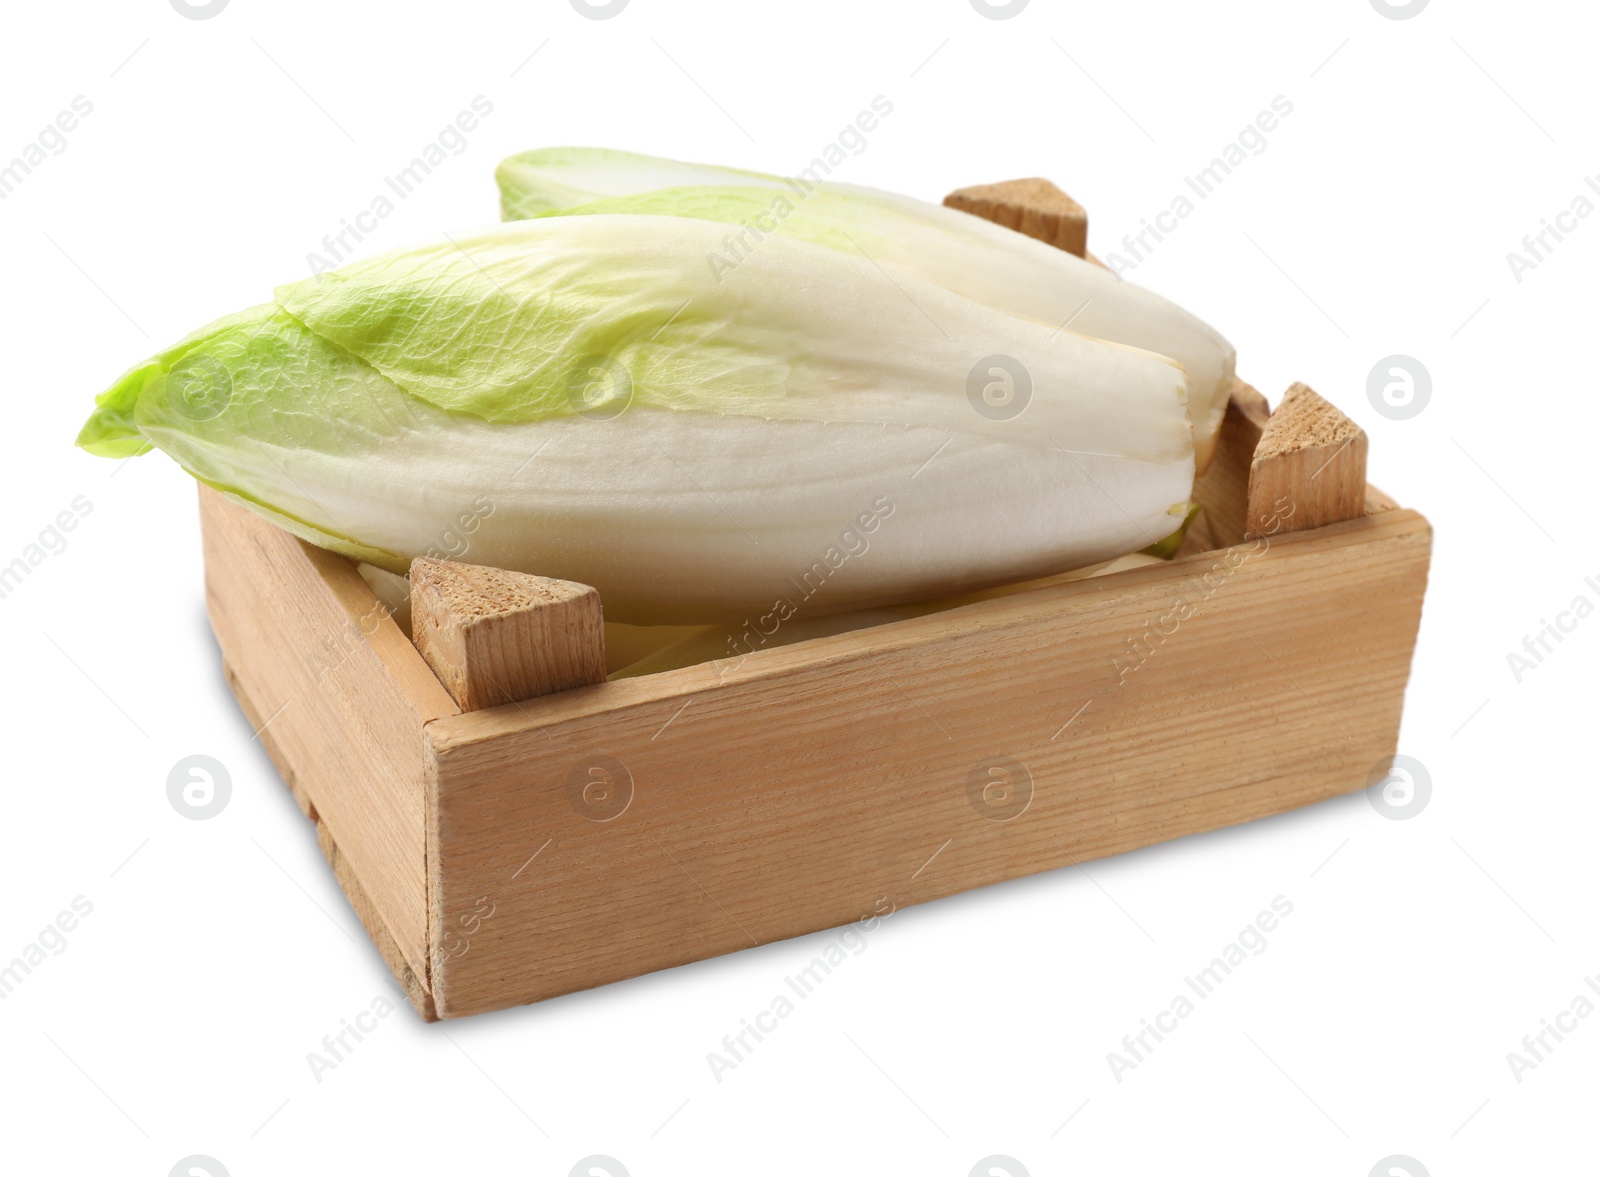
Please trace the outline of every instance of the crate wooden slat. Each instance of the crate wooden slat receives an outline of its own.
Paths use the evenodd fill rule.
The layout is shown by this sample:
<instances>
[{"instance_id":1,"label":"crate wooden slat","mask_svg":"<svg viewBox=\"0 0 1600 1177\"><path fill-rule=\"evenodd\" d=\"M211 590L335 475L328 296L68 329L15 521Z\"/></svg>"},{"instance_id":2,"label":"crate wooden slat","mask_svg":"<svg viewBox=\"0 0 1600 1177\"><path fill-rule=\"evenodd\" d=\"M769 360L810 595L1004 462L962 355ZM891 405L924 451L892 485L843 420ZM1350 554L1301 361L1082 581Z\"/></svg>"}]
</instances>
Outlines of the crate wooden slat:
<instances>
[{"instance_id":1,"label":"crate wooden slat","mask_svg":"<svg viewBox=\"0 0 1600 1177\"><path fill-rule=\"evenodd\" d=\"M462 711L347 560L307 545L209 488L200 488L209 610L233 691L308 816L356 911L424 1018L459 1016L527 1002L856 920L868 914L1275 813L1364 787L1374 767L1394 753L1427 574L1432 534L1425 519L1367 485L1348 448L1327 447L1326 487L1308 479L1314 447L1354 429L1319 398L1306 400L1272 432L1265 399L1242 382L1235 387L1215 461L1195 487L1202 511L1174 560L684 669L572 689L482 710ZM520 642L489 643L498 660Z\"/></svg>"},{"instance_id":2,"label":"crate wooden slat","mask_svg":"<svg viewBox=\"0 0 1600 1177\"><path fill-rule=\"evenodd\" d=\"M343 853L362 892L357 914L368 908L424 993L429 947L426 872L425 724L458 709L347 559L305 543L202 486L201 507L208 612L224 658L228 678L261 740L308 815L320 822Z\"/></svg>"},{"instance_id":3,"label":"crate wooden slat","mask_svg":"<svg viewBox=\"0 0 1600 1177\"><path fill-rule=\"evenodd\" d=\"M1121 683L1114 660L1219 561L1211 554L757 655L738 668L698 667L436 721L428 727L434 755L434 917L445 924L487 896L500 922L463 957L439 962L431 983L442 1014L466 1013L547 996L865 917L884 896L899 906L1278 812L1366 785L1369 771L1394 749L1430 538L1425 522L1401 510L1284 538L1232 572L1206 604ZM995 822L969 803L969 772L995 754L1023 764L1032 778L1033 802L1018 818ZM600 754L627 767L634 801L622 816L602 824L585 819L568 801L567 779ZM505 924L537 935L500 935Z\"/></svg>"},{"instance_id":4,"label":"crate wooden slat","mask_svg":"<svg viewBox=\"0 0 1600 1177\"><path fill-rule=\"evenodd\" d=\"M1309 529L1362 514L1367 493L1366 467L1368 440L1363 430L1304 384L1291 385L1261 434L1250 465L1246 508L1249 521L1269 515L1272 504L1284 496L1294 500L1297 510L1283 525L1292 530ZM1257 528L1247 520L1246 537L1256 534Z\"/></svg>"}]
</instances>

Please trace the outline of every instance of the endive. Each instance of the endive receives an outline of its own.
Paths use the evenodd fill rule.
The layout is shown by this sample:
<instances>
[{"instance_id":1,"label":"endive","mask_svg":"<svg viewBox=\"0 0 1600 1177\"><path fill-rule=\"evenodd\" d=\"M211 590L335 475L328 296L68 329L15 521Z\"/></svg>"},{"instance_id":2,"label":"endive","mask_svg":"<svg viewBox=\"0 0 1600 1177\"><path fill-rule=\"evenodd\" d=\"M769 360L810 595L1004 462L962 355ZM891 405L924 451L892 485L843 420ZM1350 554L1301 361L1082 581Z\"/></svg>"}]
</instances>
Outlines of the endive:
<instances>
[{"instance_id":1,"label":"endive","mask_svg":"<svg viewBox=\"0 0 1600 1177\"><path fill-rule=\"evenodd\" d=\"M718 273L737 267L773 233L868 258L895 273L911 275L984 304L1056 328L1151 350L1175 359L1188 373L1199 470L1209 465L1232 386L1236 353L1229 343L1207 324L1169 301L1080 258L973 215L887 192L806 178L789 178L600 149L555 148L530 151L504 160L496 169L505 219L568 215L626 213L668 215L714 220L732 226L706 263Z\"/></svg>"},{"instance_id":2,"label":"endive","mask_svg":"<svg viewBox=\"0 0 1600 1177\"><path fill-rule=\"evenodd\" d=\"M1097 562L1161 539L1179 526L1192 486L1193 454L1183 373L1164 357L1048 328L835 251L778 239L719 281L704 264L726 229L696 218L598 215L517 222L381 256L277 289L275 301L222 319L131 370L101 396L78 444L111 457L161 448L198 478L313 542L397 572L428 552L596 585L610 620L649 624L728 623L770 614L781 599L810 615L936 596Z\"/></svg>"}]
</instances>

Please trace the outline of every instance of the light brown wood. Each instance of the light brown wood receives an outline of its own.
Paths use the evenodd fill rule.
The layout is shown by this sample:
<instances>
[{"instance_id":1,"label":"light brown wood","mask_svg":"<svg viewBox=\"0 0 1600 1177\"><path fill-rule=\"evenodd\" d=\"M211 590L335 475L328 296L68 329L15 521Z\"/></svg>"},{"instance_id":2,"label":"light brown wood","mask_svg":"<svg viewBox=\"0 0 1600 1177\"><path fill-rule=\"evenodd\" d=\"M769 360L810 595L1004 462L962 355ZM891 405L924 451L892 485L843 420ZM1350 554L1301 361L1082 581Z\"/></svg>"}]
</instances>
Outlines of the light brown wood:
<instances>
[{"instance_id":1,"label":"light brown wood","mask_svg":"<svg viewBox=\"0 0 1600 1177\"><path fill-rule=\"evenodd\" d=\"M591 586L493 568L420 558L410 565L412 637L418 650L462 711L472 711L605 681L606 674L603 618L599 594Z\"/></svg>"},{"instance_id":2,"label":"light brown wood","mask_svg":"<svg viewBox=\"0 0 1600 1177\"><path fill-rule=\"evenodd\" d=\"M1378 488L1369 483L1366 488L1365 505L1365 514L1372 514L1384 511L1397 509L1399 505L1396 500Z\"/></svg>"},{"instance_id":3,"label":"light brown wood","mask_svg":"<svg viewBox=\"0 0 1600 1177\"><path fill-rule=\"evenodd\" d=\"M423 724L458 711L455 705L347 559L307 544L203 485L200 500L208 611L233 684L246 713L305 810L327 825L370 905L410 969L419 979L427 977L428 942Z\"/></svg>"},{"instance_id":4,"label":"light brown wood","mask_svg":"<svg viewBox=\"0 0 1600 1177\"><path fill-rule=\"evenodd\" d=\"M1085 256L1087 236L1087 215L1084 208L1054 184L1042 178L1030 178L962 188L948 194L943 202L946 206L980 216L1081 257Z\"/></svg>"},{"instance_id":5,"label":"light brown wood","mask_svg":"<svg viewBox=\"0 0 1600 1177\"><path fill-rule=\"evenodd\" d=\"M1179 555L1188 555L1238 544L1245 536L1249 474L1255 451L1269 418L1268 401L1254 388L1235 377L1212 463L1195 482L1193 498L1201 509L1179 549Z\"/></svg>"},{"instance_id":6,"label":"light brown wood","mask_svg":"<svg viewBox=\"0 0 1600 1177\"><path fill-rule=\"evenodd\" d=\"M439 1018L424 979L414 972L361 883L348 857L340 852L327 825L321 820L314 803L300 782L284 749L278 745L271 725L262 728L262 720L230 665L225 662L223 668L225 678L235 695L242 711L305 816L313 822L317 841L351 907L414 1008L424 1020L433 1021Z\"/></svg>"},{"instance_id":7,"label":"light brown wood","mask_svg":"<svg viewBox=\"0 0 1600 1177\"><path fill-rule=\"evenodd\" d=\"M488 904L495 910L466 954L437 963L431 991L443 1017L533 1000L862 918L885 901L898 906L1242 821L1364 787L1372 766L1393 752L1428 564L1430 528L1415 512L1396 510L1310 532L1298 533L757 654L435 721L427 729L435 760L435 915L444 925ZM1011 821L990 820L968 789L1005 756L1031 775L1032 803ZM606 797L591 806L580 791L585 781L604 781Z\"/></svg>"},{"instance_id":8,"label":"light brown wood","mask_svg":"<svg viewBox=\"0 0 1600 1177\"><path fill-rule=\"evenodd\" d=\"M1266 521L1281 517L1283 529L1306 530L1365 515L1368 492L1366 479L1367 435L1357 424L1303 383L1292 384L1265 426L1254 452L1248 478L1246 535L1255 535Z\"/></svg>"},{"instance_id":9,"label":"light brown wood","mask_svg":"<svg viewBox=\"0 0 1600 1177\"><path fill-rule=\"evenodd\" d=\"M381 958L420 1017L427 1021L439 1020L424 978L416 973L360 881L349 859L339 851L328 825L321 820L309 795L301 785L288 756L277 744L269 729L259 731L262 721L231 667L224 663L224 674L252 728L259 730L258 737L303 813L313 822L317 842L350 906L357 916Z\"/></svg>"},{"instance_id":10,"label":"light brown wood","mask_svg":"<svg viewBox=\"0 0 1600 1177\"><path fill-rule=\"evenodd\" d=\"M318 822L316 826L317 842L351 906L367 932L384 963L388 967L415 1010L426 1021L437 1021L439 1016L424 978L416 973L390 934L386 924L366 893L349 859L337 846L326 823Z\"/></svg>"},{"instance_id":11,"label":"light brown wood","mask_svg":"<svg viewBox=\"0 0 1600 1177\"><path fill-rule=\"evenodd\" d=\"M1228 546L1245 538L1250 476L1256 450L1271 415L1264 395L1236 377L1213 463L1195 483L1194 500L1202 508L1179 550L1180 557ZM1379 488L1367 484L1362 513L1369 514L1398 508L1398 503Z\"/></svg>"}]
</instances>

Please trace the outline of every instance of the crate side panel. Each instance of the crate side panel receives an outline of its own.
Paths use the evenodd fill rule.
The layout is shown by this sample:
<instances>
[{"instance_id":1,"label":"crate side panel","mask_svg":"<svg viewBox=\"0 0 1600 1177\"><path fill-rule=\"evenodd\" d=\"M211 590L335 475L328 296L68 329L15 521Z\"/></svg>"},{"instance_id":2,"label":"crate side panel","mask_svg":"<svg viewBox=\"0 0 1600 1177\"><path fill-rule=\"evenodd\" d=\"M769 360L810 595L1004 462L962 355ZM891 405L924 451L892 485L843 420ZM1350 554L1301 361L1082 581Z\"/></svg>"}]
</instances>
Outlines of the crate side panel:
<instances>
[{"instance_id":1,"label":"crate side panel","mask_svg":"<svg viewBox=\"0 0 1600 1177\"><path fill-rule=\"evenodd\" d=\"M423 726L427 720L456 710L440 685L415 678L405 683L390 668L405 653L391 643L397 639L422 666L404 636L383 612L348 560L315 549L208 488L201 489L208 611L226 663L256 720L269 726L277 763L305 807L307 801L335 840L368 905L377 912L412 971L425 978L428 955Z\"/></svg>"},{"instance_id":2,"label":"crate side panel","mask_svg":"<svg viewBox=\"0 0 1600 1177\"><path fill-rule=\"evenodd\" d=\"M771 674L663 682L658 696L582 691L514 716L509 709L430 724L438 782L435 887L444 954L436 956L432 990L442 1015L454 1016L537 999L859 919L878 911L1266 815L1363 787L1374 764L1393 752L1426 578L1430 531L1419 515L1398 511L1142 571L1114 586L1079 586L983 604L961 617L919 619L773 653Z\"/></svg>"}]
</instances>

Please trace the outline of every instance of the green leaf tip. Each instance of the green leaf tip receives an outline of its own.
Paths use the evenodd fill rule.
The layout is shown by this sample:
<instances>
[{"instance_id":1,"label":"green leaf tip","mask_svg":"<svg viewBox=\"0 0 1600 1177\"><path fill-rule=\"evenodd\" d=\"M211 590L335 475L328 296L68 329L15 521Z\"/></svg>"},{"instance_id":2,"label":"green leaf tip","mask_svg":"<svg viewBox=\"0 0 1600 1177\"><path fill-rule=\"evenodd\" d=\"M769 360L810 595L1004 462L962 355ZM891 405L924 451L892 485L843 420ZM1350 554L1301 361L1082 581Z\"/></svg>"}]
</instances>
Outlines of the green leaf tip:
<instances>
[{"instance_id":1,"label":"green leaf tip","mask_svg":"<svg viewBox=\"0 0 1600 1177\"><path fill-rule=\"evenodd\" d=\"M102 457L125 458L143 454L152 448L135 425L134 412L140 392L150 375L164 369L159 364L147 362L129 371L110 388L96 398L96 407L78 433L75 444L89 453Z\"/></svg>"}]
</instances>

